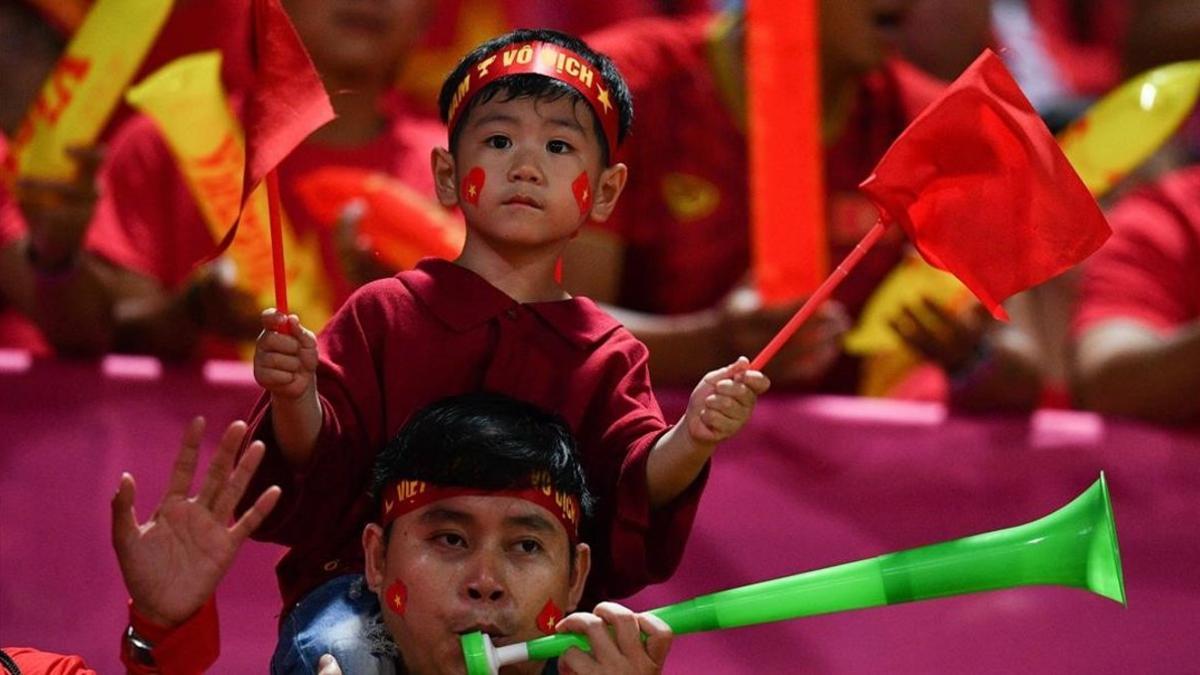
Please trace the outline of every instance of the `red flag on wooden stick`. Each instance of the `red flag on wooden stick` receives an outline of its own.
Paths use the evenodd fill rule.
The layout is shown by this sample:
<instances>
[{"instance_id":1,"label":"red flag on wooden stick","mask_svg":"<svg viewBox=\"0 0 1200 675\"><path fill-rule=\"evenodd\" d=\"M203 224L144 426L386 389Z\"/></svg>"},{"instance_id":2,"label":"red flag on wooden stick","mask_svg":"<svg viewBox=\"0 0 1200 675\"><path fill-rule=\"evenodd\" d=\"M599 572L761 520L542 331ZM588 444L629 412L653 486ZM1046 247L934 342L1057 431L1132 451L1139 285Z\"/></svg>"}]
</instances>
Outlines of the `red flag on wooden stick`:
<instances>
[{"instance_id":1,"label":"red flag on wooden stick","mask_svg":"<svg viewBox=\"0 0 1200 675\"><path fill-rule=\"evenodd\" d=\"M1008 318L1000 303L1012 295L1050 279L1086 258L1105 241L1111 232L1098 205L997 55L987 50L960 77L903 132L860 187L883 213L883 220L900 224L928 263L956 275L997 318Z\"/></svg>"}]
</instances>

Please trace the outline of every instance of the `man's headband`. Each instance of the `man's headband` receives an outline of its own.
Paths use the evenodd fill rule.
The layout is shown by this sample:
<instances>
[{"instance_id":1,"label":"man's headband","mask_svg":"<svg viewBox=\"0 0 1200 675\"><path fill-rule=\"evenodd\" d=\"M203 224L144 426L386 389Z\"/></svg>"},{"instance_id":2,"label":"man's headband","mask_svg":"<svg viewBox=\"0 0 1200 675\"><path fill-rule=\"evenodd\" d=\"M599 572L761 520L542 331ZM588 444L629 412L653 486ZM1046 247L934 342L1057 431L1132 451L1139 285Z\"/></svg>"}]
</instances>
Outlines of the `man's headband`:
<instances>
[{"instance_id":1,"label":"man's headband","mask_svg":"<svg viewBox=\"0 0 1200 675\"><path fill-rule=\"evenodd\" d=\"M615 156L619 125L619 112L611 100L600 72L589 60L566 48L548 42L532 41L509 45L490 54L471 66L456 87L449 107L448 120L451 133L456 127L462 110L466 109L471 99L489 84L503 77L520 74L538 74L569 84L585 98L601 122L610 157Z\"/></svg>"},{"instance_id":2,"label":"man's headband","mask_svg":"<svg viewBox=\"0 0 1200 675\"><path fill-rule=\"evenodd\" d=\"M384 527L401 516L438 501L460 496L474 496L507 497L521 499L542 507L554 515L561 522L572 544L577 543L579 539L581 509L578 498L555 489L547 472L538 471L531 474L528 483L523 486L502 490L491 490L439 485L417 480L398 480L388 485L382 496L379 524Z\"/></svg>"}]
</instances>

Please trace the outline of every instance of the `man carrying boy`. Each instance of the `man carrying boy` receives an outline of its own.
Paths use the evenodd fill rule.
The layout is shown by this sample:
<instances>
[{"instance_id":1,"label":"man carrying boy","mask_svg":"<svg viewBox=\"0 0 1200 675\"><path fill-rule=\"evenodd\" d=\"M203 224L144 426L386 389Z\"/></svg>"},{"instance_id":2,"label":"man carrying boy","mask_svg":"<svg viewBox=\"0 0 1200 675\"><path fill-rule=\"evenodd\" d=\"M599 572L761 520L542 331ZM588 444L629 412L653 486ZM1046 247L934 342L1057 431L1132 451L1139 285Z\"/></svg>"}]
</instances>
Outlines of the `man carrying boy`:
<instances>
[{"instance_id":1,"label":"man carrying boy","mask_svg":"<svg viewBox=\"0 0 1200 675\"><path fill-rule=\"evenodd\" d=\"M327 656L306 665L308 673L427 673L460 672L464 665L458 634L481 629L503 644L537 638L547 631L586 633L593 652L568 651L559 661L575 672L658 673L672 641L670 629L657 618L605 602L592 614L574 614L554 622L577 603L589 570L590 549L578 540L578 520L591 501L569 432L559 419L527 404L495 394L469 394L440 401L416 414L379 457L373 480L377 518L361 532L369 588L353 600L375 609L376 619L362 628L379 656L338 652L335 667ZM231 527L230 515L263 451L260 443L252 444L236 467L231 465L246 427L236 422L226 431L199 494L188 499L203 425L194 422L185 438L164 500L149 521L139 525L133 511L134 482L127 473L113 502L113 543L131 599L131 626L122 645L122 659L131 673L198 673L211 667L218 650L213 594L246 536L277 503L279 488L251 494L255 504ZM555 664L529 663L514 667L515 672L555 672Z\"/></svg>"},{"instance_id":2,"label":"man carrying boy","mask_svg":"<svg viewBox=\"0 0 1200 675\"><path fill-rule=\"evenodd\" d=\"M336 315L322 335L320 360L316 338L293 316L266 311L255 357L255 377L268 392L255 409L251 433L269 448L252 493L278 483L285 496L256 536L292 547L277 568L285 602L296 621L281 634L281 646L325 621L321 616L356 586L363 564L356 534L373 514L364 489L375 453L415 410L448 395L485 389L504 393L562 415L578 440L582 464L597 497L596 516L584 525L584 538L592 543L594 570L583 601L630 595L647 584L667 578L679 562L715 445L740 429L769 380L742 360L708 374L694 391L681 423L667 425L650 388L645 347L589 300L569 297L556 282L554 268L567 242L586 221L608 218L626 182L626 166L610 163L632 120L628 90L611 62L576 39L556 32L520 30L485 43L466 57L447 80L438 102L449 130L449 148L433 151L434 180L442 204L462 207L468 228L462 256L453 263L427 259L414 270L363 287Z\"/></svg>"}]
</instances>

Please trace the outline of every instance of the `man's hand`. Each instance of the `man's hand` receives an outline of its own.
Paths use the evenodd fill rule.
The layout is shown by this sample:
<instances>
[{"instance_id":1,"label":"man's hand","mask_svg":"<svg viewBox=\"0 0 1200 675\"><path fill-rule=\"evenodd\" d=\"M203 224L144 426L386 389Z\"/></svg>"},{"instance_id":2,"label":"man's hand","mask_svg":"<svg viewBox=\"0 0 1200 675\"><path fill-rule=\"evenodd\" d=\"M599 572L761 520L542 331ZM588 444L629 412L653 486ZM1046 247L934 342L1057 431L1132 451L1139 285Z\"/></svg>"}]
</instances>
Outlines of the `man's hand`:
<instances>
[{"instance_id":1,"label":"man's hand","mask_svg":"<svg viewBox=\"0 0 1200 675\"><path fill-rule=\"evenodd\" d=\"M315 394L316 369L318 364L318 348L315 334L302 326L296 314L285 316L272 307L261 314L263 330L256 343L253 369L255 380L275 398L290 401L296 401L311 391Z\"/></svg>"},{"instance_id":2,"label":"man's hand","mask_svg":"<svg viewBox=\"0 0 1200 675\"><path fill-rule=\"evenodd\" d=\"M229 259L221 258L203 267L193 276L184 293L179 299L190 317L199 326L227 338L239 341L253 339L260 329L261 321L258 299L235 285L233 266Z\"/></svg>"},{"instance_id":3,"label":"man's hand","mask_svg":"<svg viewBox=\"0 0 1200 675\"><path fill-rule=\"evenodd\" d=\"M28 225L30 254L35 266L40 269L53 271L70 265L78 256L99 195L96 175L103 158L102 149L76 146L68 149L68 155L76 161L77 169L72 180L57 180L25 178L16 182L15 191L19 207Z\"/></svg>"},{"instance_id":4,"label":"man's hand","mask_svg":"<svg viewBox=\"0 0 1200 675\"><path fill-rule=\"evenodd\" d=\"M904 307L902 316L890 321L890 325L906 344L927 359L938 364L948 373L959 373L969 368L977 359L989 331L995 326L996 322L982 305L977 303L966 311L954 314L929 298L924 298L919 310L909 306Z\"/></svg>"},{"instance_id":5,"label":"man's hand","mask_svg":"<svg viewBox=\"0 0 1200 675\"><path fill-rule=\"evenodd\" d=\"M841 354L841 337L850 327L850 321L842 305L834 301L825 301L785 344L764 370L773 378L785 384L807 384L815 381L825 374ZM719 330L725 338L728 358L741 354L756 354L763 349L803 304L799 301L774 307L765 307L757 293L749 288L741 288L730 294L723 305Z\"/></svg>"},{"instance_id":6,"label":"man's hand","mask_svg":"<svg viewBox=\"0 0 1200 675\"><path fill-rule=\"evenodd\" d=\"M366 214L367 204L361 199L356 199L349 202L342 210L335 227L334 244L343 272L352 285L356 288L375 280L393 276L396 272L382 262L374 252L372 240L359 229L358 225Z\"/></svg>"},{"instance_id":7,"label":"man's hand","mask_svg":"<svg viewBox=\"0 0 1200 675\"><path fill-rule=\"evenodd\" d=\"M184 436L164 498L150 519L140 526L134 509L135 485L132 475L123 473L118 491L112 501L112 540L122 574L135 609L148 620L168 629L183 623L211 597L242 543L272 510L280 495L279 487L269 487L233 526L229 525L234 511L265 451L261 442L252 443L235 467L234 458L247 428L243 422L235 422L225 431L199 492L192 498L187 497L198 463L198 448L205 428L202 417L192 421Z\"/></svg>"},{"instance_id":8,"label":"man's hand","mask_svg":"<svg viewBox=\"0 0 1200 675\"><path fill-rule=\"evenodd\" d=\"M560 673L583 675L591 674L660 673L673 640L671 629L661 618L649 613L637 614L617 603L603 602L596 606L593 613L573 613L559 622L555 630L560 633L578 633L586 636L591 646L591 653L585 653L577 649L570 649L559 658L558 664Z\"/></svg>"},{"instance_id":9,"label":"man's hand","mask_svg":"<svg viewBox=\"0 0 1200 675\"><path fill-rule=\"evenodd\" d=\"M749 419L758 397L770 388L770 380L760 371L749 370L749 360L743 356L733 363L723 368L709 372L692 392L685 416L685 425L690 436L697 444L711 446L727 439L737 433Z\"/></svg>"}]
</instances>

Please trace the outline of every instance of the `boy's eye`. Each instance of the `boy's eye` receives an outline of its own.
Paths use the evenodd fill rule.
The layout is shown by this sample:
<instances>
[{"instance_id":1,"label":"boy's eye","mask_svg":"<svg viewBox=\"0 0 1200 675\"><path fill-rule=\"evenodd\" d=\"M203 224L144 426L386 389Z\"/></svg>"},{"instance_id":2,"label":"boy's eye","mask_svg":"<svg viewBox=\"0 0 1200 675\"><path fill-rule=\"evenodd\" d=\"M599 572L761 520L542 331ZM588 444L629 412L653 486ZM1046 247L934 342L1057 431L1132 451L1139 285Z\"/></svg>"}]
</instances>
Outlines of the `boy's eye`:
<instances>
[{"instance_id":1,"label":"boy's eye","mask_svg":"<svg viewBox=\"0 0 1200 675\"><path fill-rule=\"evenodd\" d=\"M547 143L547 150L554 154L565 154L570 152L572 148L570 144L561 140L552 140Z\"/></svg>"},{"instance_id":2,"label":"boy's eye","mask_svg":"<svg viewBox=\"0 0 1200 675\"><path fill-rule=\"evenodd\" d=\"M505 136L496 134L489 137L485 140L485 144L489 147L495 149L505 149L511 146L511 139Z\"/></svg>"}]
</instances>

